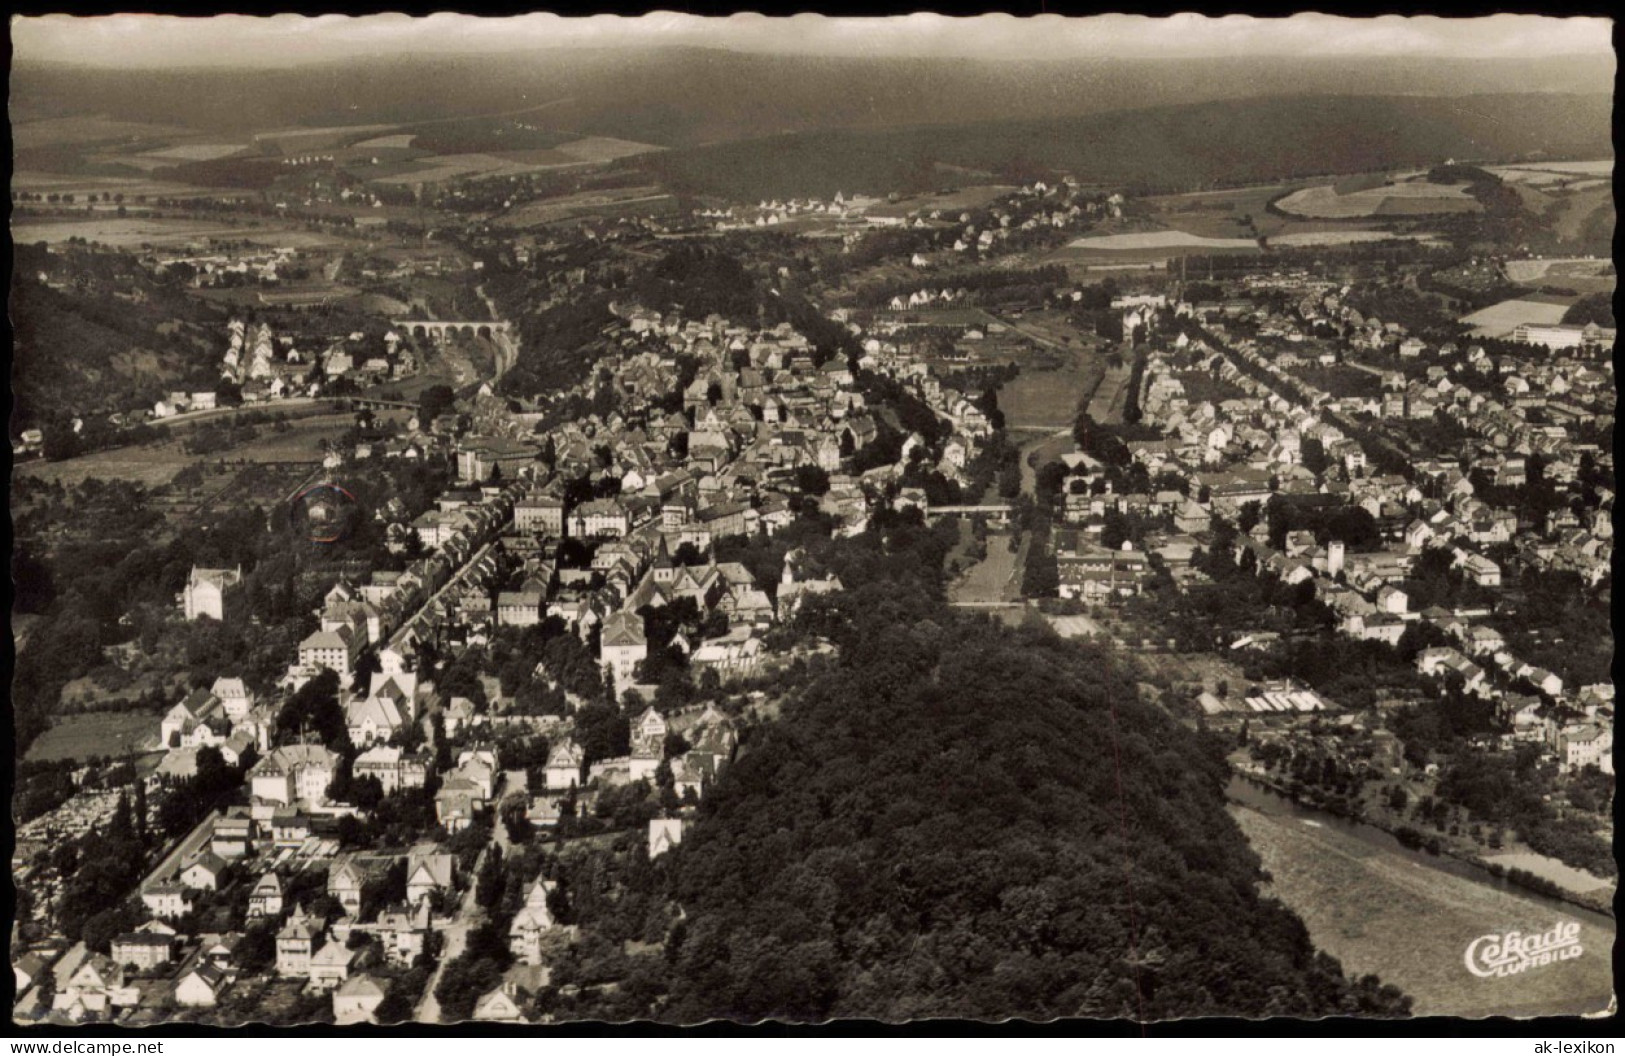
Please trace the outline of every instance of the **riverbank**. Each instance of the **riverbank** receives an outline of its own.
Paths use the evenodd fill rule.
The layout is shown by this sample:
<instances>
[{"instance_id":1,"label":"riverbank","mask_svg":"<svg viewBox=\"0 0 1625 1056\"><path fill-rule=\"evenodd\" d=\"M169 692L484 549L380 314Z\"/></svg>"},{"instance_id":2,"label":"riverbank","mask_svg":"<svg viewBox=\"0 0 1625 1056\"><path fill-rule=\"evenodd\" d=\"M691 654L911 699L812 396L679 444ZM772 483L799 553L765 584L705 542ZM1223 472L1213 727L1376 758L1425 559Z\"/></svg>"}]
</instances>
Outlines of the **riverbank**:
<instances>
[{"instance_id":1,"label":"riverbank","mask_svg":"<svg viewBox=\"0 0 1625 1056\"><path fill-rule=\"evenodd\" d=\"M1364 816L1356 817L1324 806L1305 803L1286 787L1255 772L1236 770L1238 777L1291 801L1304 809L1325 813L1352 825L1360 825L1388 834L1413 849L1419 849L1436 857L1446 857L1540 896L1567 903L1613 919L1613 886L1580 891L1516 865L1486 860L1478 855L1465 853L1435 839L1416 843L1416 831L1386 824L1382 820Z\"/></svg>"},{"instance_id":2,"label":"riverbank","mask_svg":"<svg viewBox=\"0 0 1625 1056\"><path fill-rule=\"evenodd\" d=\"M1229 786L1230 812L1261 859L1269 880L1260 891L1285 903L1303 919L1316 948L1337 959L1351 976L1374 974L1412 996L1414 1014L1469 1017L1595 1014L1611 1009L1613 998L1612 952L1616 931L1612 918L1526 891L1460 860L1407 849L1387 832L1305 807L1237 775ZM1546 933L1559 921L1578 925L1580 955L1501 976L1479 974L1468 967L1468 953L1478 939L1516 931L1525 935Z\"/></svg>"}]
</instances>

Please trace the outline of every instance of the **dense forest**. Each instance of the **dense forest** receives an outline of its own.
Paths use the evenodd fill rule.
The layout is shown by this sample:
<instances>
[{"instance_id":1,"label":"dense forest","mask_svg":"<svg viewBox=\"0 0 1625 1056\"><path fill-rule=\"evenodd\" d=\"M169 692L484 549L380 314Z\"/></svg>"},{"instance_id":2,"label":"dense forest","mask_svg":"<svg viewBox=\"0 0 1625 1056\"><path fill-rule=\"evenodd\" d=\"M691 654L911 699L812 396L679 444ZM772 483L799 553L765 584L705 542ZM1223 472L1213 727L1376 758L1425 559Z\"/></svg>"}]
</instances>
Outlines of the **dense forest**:
<instances>
[{"instance_id":1,"label":"dense forest","mask_svg":"<svg viewBox=\"0 0 1625 1056\"><path fill-rule=\"evenodd\" d=\"M927 1016L1080 1016L1161 1019L1222 1012L1249 1015L1405 1014L1409 999L1374 978L1350 981L1333 960L1315 952L1299 919L1259 891L1260 865L1224 808L1225 746L1139 699L1129 672L1106 651L1060 639L1041 625L1011 630L990 620L960 616L942 604L938 572L946 539L911 516L888 515L863 536L814 548L811 557L856 588L806 605L796 630L831 640L840 656L791 673L779 717L756 728L733 765L709 791L682 846L633 879L626 905L681 905L662 956L637 957L636 986L571 1012L673 1020L862 1017L894 1021ZM647 921L618 921L630 934L659 919L652 908Z\"/></svg>"}]
</instances>

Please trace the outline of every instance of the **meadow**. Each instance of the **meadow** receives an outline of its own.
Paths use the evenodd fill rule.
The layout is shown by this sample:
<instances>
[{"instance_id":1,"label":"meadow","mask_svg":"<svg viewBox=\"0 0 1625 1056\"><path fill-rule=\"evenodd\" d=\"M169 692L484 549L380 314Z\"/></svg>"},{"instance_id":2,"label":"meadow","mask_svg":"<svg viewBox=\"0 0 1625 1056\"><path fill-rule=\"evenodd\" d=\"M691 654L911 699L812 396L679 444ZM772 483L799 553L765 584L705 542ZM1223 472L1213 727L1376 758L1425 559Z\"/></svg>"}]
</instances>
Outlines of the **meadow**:
<instances>
[{"instance_id":1,"label":"meadow","mask_svg":"<svg viewBox=\"0 0 1625 1056\"><path fill-rule=\"evenodd\" d=\"M999 406L1005 414L1008 428L1048 428L1059 429L1069 426L1075 419L1080 401L1090 396L1098 389L1105 374L1103 361L1097 356L1091 355L1075 369L1060 371L1026 371L1000 389Z\"/></svg>"},{"instance_id":2,"label":"meadow","mask_svg":"<svg viewBox=\"0 0 1625 1056\"><path fill-rule=\"evenodd\" d=\"M30 761L80 760L99 755L119 756L127 752L142 752L157 739L159 714L142 711L78 713L62 716L30 745L25 758Z\"/></svg>"},{"instance_id":3,"label":"meadow","mask_svg":"<svg viewBox=\"0 0 1625 1056\"><path fill-rule=\"evenodd\" d=\"M250 442L228 450L202 455L189 454L181 448L181 437L153 444L108 449L60 461L34 461L16 466L15 473L59 481L65 486L74 486L89 478L128 480L152 489L169 483L178 472L190 465L221 460L279 463L320 463L325 453L323 443L334 441L351 427L354 418L349 413L316 415L290 420L290 430L278 434L269 422L256 425L259 435ZM290 417L299 412L289 408Z\"/></svg>"},{"instance_id":4,"label":"meadow","mask_svg":"<svg viewBox=\"0 0 1625 1056\"><path fill-rule=\"evenodd\" d=\"M1374 973L1413 996L1415 1014L1473 1017L1594 1012L1608 1007L1612 993L1611 951L1615 932L1588 915L1581 921L1582 956L1503 978L1480 978L1468 972L1463 959L1468 945L1481 936L1513 930L1535 935L1572 916L1520 894L1420 863L1399 852L1367 842L1332 822L1310 824L1290 813L1233 803L1230 810L1273 879L1266 889L1302 916L1315 946L1338 960L1349 975Z\"/></svg>"}]
</instances>

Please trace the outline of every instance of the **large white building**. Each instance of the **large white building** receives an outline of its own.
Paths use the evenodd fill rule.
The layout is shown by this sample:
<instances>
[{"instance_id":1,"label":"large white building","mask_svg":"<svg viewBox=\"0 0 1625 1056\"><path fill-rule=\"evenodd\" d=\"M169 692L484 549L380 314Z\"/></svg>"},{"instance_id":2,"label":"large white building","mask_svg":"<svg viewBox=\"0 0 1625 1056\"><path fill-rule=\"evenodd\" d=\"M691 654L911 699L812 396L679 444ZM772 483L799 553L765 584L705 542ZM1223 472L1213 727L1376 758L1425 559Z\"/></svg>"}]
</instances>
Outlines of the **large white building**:
<instances>
[{"instance_id":1,"label":"large white building","mask_svg":"<svg viewBox=\"0 0 1625 1056\"><path fill-rule=\"evenodd\" d=\"M295 744L276 749L255 764L248 773L252 796L274 803L292 804L298 801L317 803L323 801L340 763L337 754L319 745Z\"/></svg>"},{"instance_id":2,"label":"large white building","mask_svg":"<svg viewBox=\"0 0 1625 1056\"><path fill-rule=\"evenodd\" d=\"M1582 326L1574 325L1525 323L1518 326L1511 335L1511 339L1521 343L1541 345L1553 351L1584 347L1605 347L1613 345L1617 333L1614 329L1602 328L1593 323Z\"/></svg>"},{"instance_id":3,"label":"large white building","mask_svg":"<svg viewBox=\"0 0 1625 1056\"><path fill-rule=\"evenodd\" d=\"M643 630L641 617L634 613L622 611L610 615L604 622L600 643L602 663L609 668L615 683L615 691L618 696L635 683L635 668L647 655L647 641Z\"/></svg>"},{"instance_id":4,"label":"large white building","mask_svg":"<svg viewBox=\"0 0 1625 1056\"><path fill-rule=\"evenodd\" d=\"M1614 772L1612 754L1613 731L1607 726L1596 723L1586 723L1563 727L1555 737L1558 762L1561 770L1568 771L1594 765L1609 775Z\"/></svg>"},{"instance_id":5,"label":"large white building","mask_svg":"<svg viewBox=\"0 0 1625 1056\"><path fill-rule=\"evenodd\" d=\"M240 583L242 578L241 569L207 569L194 567L191 571L188 583L181 597L186 620L195 620L203 617L224 620L225 594Z\"/></svg>"},{"instance_id":6,"label":"large white building","mask_svg":"<svg viewBox=\"0 0 1625 1056\"><path fill-rule=\"evenodd\" d=\"M299 664L308 671L330 669L347 678L353 674L354 663L359 652L359 639L348 626L331 631L316 631L299 644Z\"/></svg>"}]
</instances>

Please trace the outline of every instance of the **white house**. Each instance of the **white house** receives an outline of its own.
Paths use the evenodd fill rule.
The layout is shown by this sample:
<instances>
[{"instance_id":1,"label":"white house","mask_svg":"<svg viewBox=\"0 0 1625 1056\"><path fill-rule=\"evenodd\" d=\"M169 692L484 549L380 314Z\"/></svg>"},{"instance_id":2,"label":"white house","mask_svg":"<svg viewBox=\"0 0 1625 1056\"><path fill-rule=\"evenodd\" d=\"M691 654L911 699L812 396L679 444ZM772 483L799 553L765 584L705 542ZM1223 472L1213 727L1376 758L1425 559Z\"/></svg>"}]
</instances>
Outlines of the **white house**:
<instances>
[{"instance_id":1,"label":"white house","mask_svg":"<svg viewBox=\"0 0 1625 1056\"><path fill-rule=\"evenodd\" d=\"M223 620L226 594L240 583L242 578L241 569L206 569L194 567L191 571L187 586L182 597L186 620L195 620L206 616L218 620Z\"/></svg>"},{"instance_id":2,"label":"white house","mask_svg":"<svg viewBox=\"0 0 1625 1056\"><path fill-rule=\"evenodd\" d=\"M525 902L513 919L509 933L510 950L520 963L533 965L541 963L541 937L555 926L555 921L547 903L547 896L553 885L538 876L527 892Z\"/></svg>"},{"instance_id":3,"label":"white house","mask_svg":"<svg viewBox=\"0 0 1625 1056\"><path fill-rule=\"evenodd\" d=\"M336 1024L341 1025L375 1022L375 1012L386 996L385 988L371 976L361 973L350 978L333 991L332 1000L333 1012Z\"/></svg>"},{"instance_id":4,"label":"white house","mask_svg":"<svg viewBox=\"0 0 1625 1056\"><path fill-rule=\"evenodd\" d=\"M176 1003L186 1007L213 1007L217 1002L219 994L228 983L227 975L220 969L209 963L199 963L180 977L174 990Z\"/></svg>"}]
</instances>

